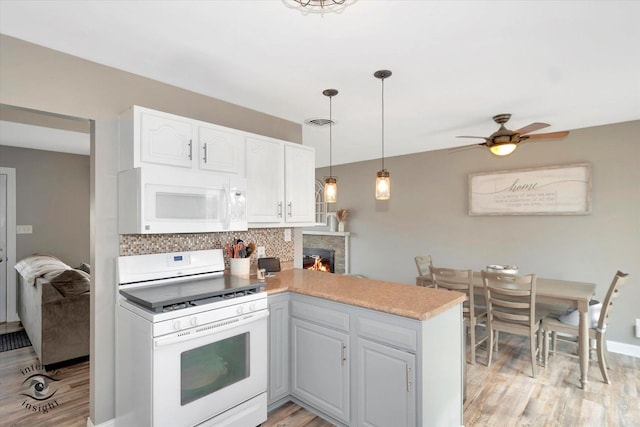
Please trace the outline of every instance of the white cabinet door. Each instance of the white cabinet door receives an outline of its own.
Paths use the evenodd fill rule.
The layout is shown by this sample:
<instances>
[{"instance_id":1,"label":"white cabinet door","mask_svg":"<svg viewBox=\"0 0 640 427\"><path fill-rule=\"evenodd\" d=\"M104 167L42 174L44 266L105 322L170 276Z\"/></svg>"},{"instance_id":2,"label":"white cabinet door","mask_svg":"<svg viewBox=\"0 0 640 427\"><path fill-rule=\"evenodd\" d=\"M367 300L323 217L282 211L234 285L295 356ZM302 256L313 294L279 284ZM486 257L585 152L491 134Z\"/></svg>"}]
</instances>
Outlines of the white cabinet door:
<instances>
[{"instance_id":1,"label":"white cabinet door","mask_svg":"<svg viewBox=\"0 0 640 427\"><path fill-rule=\"evenodd\" d=\"M285 221L288 223L302 223L300 222L313 223L315 220L315 151L311 148L298 145L285 145L285 189L286 211Z\"/></svg>"},{"instance_id":2,"label":"white cabinet door","mask_svg":"<svg viewBox=\"0 0 640 427\"><path fill-rule=\"evenodd\" d=\"M289 315L290 315L288 294L281 294L273 297L269 295L269 336L268 343L269 365L268 388L268 403L270 404L289 394L289 330Z\"/></svg>"},{"instance_id":3,"label":"white cabinet door","mask_svg":"<svg viewBox=\"0 0 640 427\"><path fill-rule=\"evenodd\" d=\"M415 355L363 339L358 337L357 344L357 411L358 425L367 426L416 426L415 361Z\"/></svg>"},{"instance_id":4,"label":"white cabinet door","mask_svg":"<svg viewBox=\"0 0 640 427\"><path fill-rule=\"evenodd\" d=\"M291 320L292 336L292 394L316 408L348 424L350 423L350 406L349 358L348 351L349 335L295 318Z\"/></svg>"},{"instance_id":5,"label":"white cabinet door","mask_svg":"<svg viewBox=\"0 0 640 427\"><path fill-rule=\"evenodd\" d=\"M199 169L211 171L244 176L244 143L243 138L239 133L229 129L211 126L200 125L198 128L198 145L199 149L198 160Z\"/></svg>"},{"instance_id":6,"label":"white cabinet door","mask_svg":"<svg viewBox=\"0 0 640 427\"><path fill-rule=\"evenodd\" d=\"M146 110L140 113L140 158L142 162L191 168L192 164L193 149L192 144L193 139L192 122L188 119L181 120L161 113L156 114Z\"/></svg>"},{"instance_id":7,"label":"white cabinet door","mask_svg":"<svg viewBox=\"0 0 640 427\"><path fill-rule=\"evenodd\" d=\"M283 143L278 141L251 137L246 137L246 166L247 188L247 221L255 223L281 223L284 218L284 166Z\"/></svg>"}]
</instances>

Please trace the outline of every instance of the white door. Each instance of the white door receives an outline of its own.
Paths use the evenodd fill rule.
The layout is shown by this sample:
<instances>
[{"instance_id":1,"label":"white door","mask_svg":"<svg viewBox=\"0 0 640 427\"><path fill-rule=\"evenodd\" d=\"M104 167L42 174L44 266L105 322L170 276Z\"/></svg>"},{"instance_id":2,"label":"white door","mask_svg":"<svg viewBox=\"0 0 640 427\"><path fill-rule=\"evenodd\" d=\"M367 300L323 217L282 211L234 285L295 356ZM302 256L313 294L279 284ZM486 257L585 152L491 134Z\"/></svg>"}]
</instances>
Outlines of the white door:
<instances>
[{"instance_id":1,"label":"white door","mask_svg":"<svg viewBox=\"0 0 640 427\"><path fill-rule=\"evenodd\" d=\"M4 322L17 320L16 307L15 272L13 268L15 262L15 169L11 168L0 168L0 323ZM11 283L11 288L7 285Z\"/></svg>"}]
</instances>

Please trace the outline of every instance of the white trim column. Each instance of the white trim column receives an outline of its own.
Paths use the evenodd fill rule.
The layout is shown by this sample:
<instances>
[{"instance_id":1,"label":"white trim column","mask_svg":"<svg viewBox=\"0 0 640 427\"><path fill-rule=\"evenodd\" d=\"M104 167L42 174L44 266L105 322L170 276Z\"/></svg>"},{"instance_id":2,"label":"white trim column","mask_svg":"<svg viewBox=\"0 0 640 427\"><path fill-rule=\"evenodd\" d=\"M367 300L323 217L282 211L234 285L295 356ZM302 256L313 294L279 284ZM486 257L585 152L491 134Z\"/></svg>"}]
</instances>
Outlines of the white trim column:
<instances>
[{"instance_id":1,"label":"white trim column","mask_svg":"<svg viewBox=\"0 0 640 427\"><path fill-rule=\"evenodd\" d=\"M6 254L0 254L5 259L6 265L6 321L11 322L18 321L17 309L16 274L14 267L17 261L16 256L16 168L0 167L0 174L7 175L7 188L6 225L7 241Z\"/></svg>"}]
</instances>

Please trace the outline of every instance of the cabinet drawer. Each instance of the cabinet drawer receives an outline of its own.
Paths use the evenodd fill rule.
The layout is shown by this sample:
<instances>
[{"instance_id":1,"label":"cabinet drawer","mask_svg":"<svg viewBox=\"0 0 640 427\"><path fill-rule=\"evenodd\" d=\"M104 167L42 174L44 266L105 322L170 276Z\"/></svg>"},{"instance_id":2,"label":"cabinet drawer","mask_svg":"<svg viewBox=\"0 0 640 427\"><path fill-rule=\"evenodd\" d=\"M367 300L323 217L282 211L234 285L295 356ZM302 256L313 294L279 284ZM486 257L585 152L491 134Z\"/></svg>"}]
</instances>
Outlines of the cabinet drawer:
<instances>
[{"instance_id":1,"label":"cabinet drawer","mask_svg":"<svg viewBox=\"0 0 640 427\"><path fill-rule=\"evenodd\" d=\"M417 333L415 330L368 318L359 317L357 320L357 332L359 336L368 338L391 345L395 347L405 349L411 351L416 351L417 347Z\"/></svg>"},{"instance_id":2,"label":"cabinet drawer","mask_svg":"<svg viewBox=\"0 0 640 427\"><path fill-rule=\"evenodd\" d=\"M292 300L292 316L307 320L312 322L346 332L349 332L349 314L343 312L296 300Z\"/></svg>"}]
</instances>

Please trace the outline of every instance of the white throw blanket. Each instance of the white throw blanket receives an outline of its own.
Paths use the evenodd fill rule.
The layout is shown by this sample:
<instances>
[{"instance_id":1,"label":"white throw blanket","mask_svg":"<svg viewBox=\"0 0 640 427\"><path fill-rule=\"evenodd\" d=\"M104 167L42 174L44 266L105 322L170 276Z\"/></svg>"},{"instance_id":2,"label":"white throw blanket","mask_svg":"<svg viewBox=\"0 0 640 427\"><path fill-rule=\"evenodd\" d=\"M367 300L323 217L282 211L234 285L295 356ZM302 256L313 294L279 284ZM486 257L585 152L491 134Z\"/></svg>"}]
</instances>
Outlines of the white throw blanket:
<instances>
[{"instance_id":1,"label":"white throw blanket","mask_svg":"<svg viewBox=\"0 0 640 427\"><path fill-rule=\"evenodd\" d=\"M42 276L47 273L54 271L58 271L71 270L72 268L57 258L49 255L42 255L36 254L27 257L16 263L15 268L29 284L34 285L37 278Z\"/></svg>"}]
</instances>

